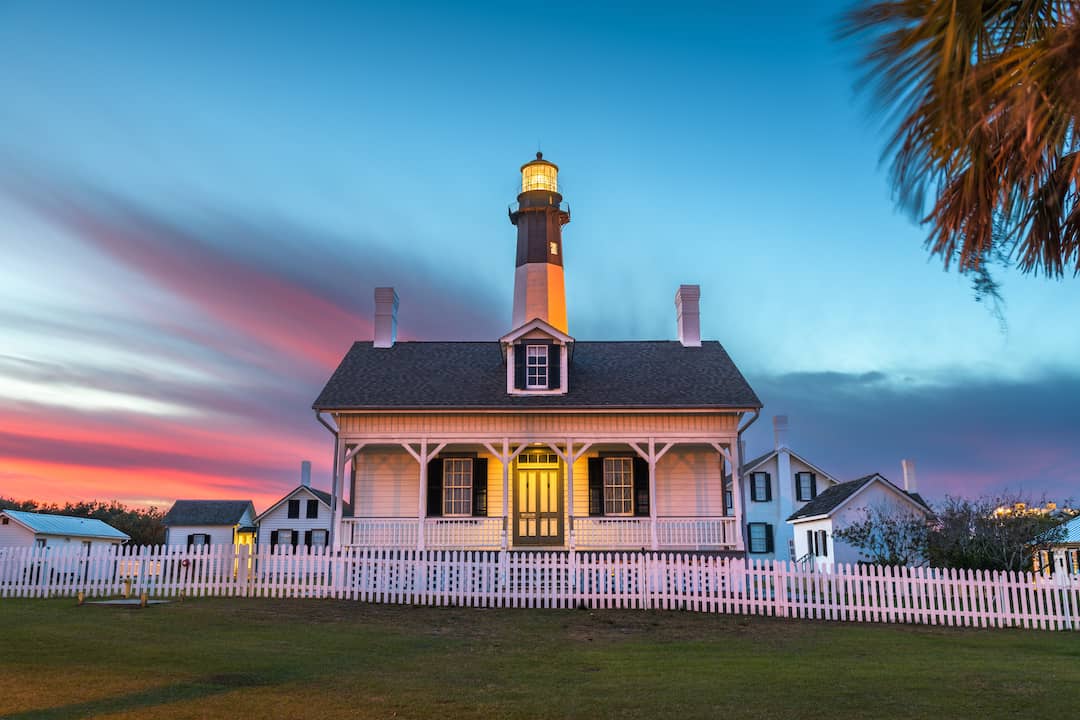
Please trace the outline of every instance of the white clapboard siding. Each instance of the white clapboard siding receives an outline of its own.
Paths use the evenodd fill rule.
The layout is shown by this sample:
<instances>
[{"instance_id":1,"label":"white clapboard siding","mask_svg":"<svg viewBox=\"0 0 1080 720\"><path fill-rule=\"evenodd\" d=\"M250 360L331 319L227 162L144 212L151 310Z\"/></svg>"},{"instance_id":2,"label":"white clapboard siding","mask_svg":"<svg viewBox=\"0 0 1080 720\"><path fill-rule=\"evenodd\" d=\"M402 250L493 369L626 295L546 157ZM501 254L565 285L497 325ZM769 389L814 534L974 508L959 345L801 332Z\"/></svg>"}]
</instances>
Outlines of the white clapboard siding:
<instances>
[{"instance_id":1,"label":"white clapboard siding","mask_svg":"<svg viewBox=\"0 0 1080 720\"><path fill-rule=\"evenodd\" d=\"M325 504L307 488L299 487L290 493L277 505L259 517L258 524L258 545L262 547L270 546L271 533L285 528L299 533L299 542L303 544L305 533L310 530L325 530L329 532L331 521L329 506ZM300 500L299 518L288 518L288 500ZM309 501L316 501L318 513L316 518L307 518L307 506Z\"/></svg>"},{"instance_id":2,"label":"white clapboard siding","mask_svg":"<svg viewBox=\"0 0 1080 720\"><path fill-rule=\"evenodd\" d=\"M697 516L719 516L724 515L722 474L719 454L712 448L705 446L676 446L669 451L658 461L655 473L656 513L662 516L688 517Z\"/></svg>"},{"instance_id":3,"label":"white clapboard siding","mask_svg":"<svg viewBox=\"0 0 1080 720\"><path fill-rule=\"evenodd\" d=\"M234 526L230 525L210 526L211 525L191 526L172 525L167 528L167 541L170 546L186 547L189 534L206 534L210 536L210 544L214 545L225 544L232 544L234 540Z\"/></svg>"},{"instance_id":4,"label":"white clapboard siding","mask_svg":"<svg viewBox=\"0 0 1080 720\"><path fill-rule=\"evenodd\" d=\"M190 596L302 598L332 598L381 603L526 608L625 608L691 611L833 621L921 624L985 628L1011 627L1050 630L1080 630L1080 576L1043 577L1030 573L944 570L923 568L840 565L818 572L785 562L723 558L707 554L623 552L533 552L349 548L341 550L276 548L218 545L188 549L176 546L98 548L87 553L34 547L0 547L0 597L66 597L82 592L94 598L128 593L158 598Z\"/></svg>"},{"instance_id":5,"label":"white clapboard siding","mask_svg":"<svg viewBox=\"0 0 1080 720\"><path fill-rule=\"evenodd\" d=\"M366 448L359 452L353 501L354 513L366 517L415 517L418 509L419 475L419 466L416 460L401 447L375 447L370 449Z\"/></svg>"}]
</instances>

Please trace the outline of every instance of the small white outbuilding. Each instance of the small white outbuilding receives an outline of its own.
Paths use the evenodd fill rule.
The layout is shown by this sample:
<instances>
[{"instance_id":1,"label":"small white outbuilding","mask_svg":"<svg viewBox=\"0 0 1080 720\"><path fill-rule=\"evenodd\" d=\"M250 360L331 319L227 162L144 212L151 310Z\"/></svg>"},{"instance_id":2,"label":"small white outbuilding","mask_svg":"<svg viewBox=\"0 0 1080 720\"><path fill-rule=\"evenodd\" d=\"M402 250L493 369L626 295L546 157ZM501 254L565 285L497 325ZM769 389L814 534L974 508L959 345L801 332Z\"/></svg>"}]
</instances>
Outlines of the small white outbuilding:
<instances>
[{"instance_id":1,"label":"small white outbuilding","mask_svg":"<svg viewBox=\"0 0 1080 720\"><path fill-rule=\"evenodd\" d=\"M786 522L793 526L796 559L803 561L811 561L821 569L836 563L855 563L865 560L858 549L834 536L836 531L865 519L866 512L872 508L883 507L894 513L906 513L926 518L931 515L931 510L918 492L899 488L878 472L830 487L789 517Z\"/></svg>"},{"instance_id":2,"label":"small white outbuilding","mask_svg":"<svg viewBox=\"0 0 1080 720\"><path fill-rule=\"evenodd\" d=\"M70 548L82 546L88 555L92 549L120 544L129 540L130 536L99 519L9 510L0 510L0 547L20 547L35 546L43 548Z\"/></svg>"}]
</instances>

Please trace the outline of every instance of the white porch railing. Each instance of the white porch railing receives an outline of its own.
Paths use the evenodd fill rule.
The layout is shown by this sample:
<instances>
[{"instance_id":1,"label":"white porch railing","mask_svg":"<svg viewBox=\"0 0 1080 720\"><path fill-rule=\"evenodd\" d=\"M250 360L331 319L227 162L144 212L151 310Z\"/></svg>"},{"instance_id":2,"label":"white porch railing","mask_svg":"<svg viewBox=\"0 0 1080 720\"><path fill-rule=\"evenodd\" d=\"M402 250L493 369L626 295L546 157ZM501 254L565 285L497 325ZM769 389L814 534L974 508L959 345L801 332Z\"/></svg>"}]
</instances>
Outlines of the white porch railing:
<instances>
[{"instance_id":1,"label":"white porch railing","mask_svg":"<svg viewBox=\"0 0 1080 720\"><path fill-rule=\"evenodd\" d=\"M734 517L665 517L657 519L657 530L658 542L661 548L711 549L735 549L737 534L736 521Z\"/></svg>"},{"instance_id":2,"label":"white porch railing","mask_svg":"<svg viewBox=\"0 0 1080 720\"><path fill-rule=\"evenodd\" d=\"M472 517L470 518L428 518L425 522L425 546L431 548L498 549L501 545L503 522L501 517Z\"/></svg>"},{"instance_id":3,"label":"white porch railing","mask_svg":"<svg viewBox=\"0 0 1080 720\"><path fill-rule=\"evenodd\" d=\"M663 517L657 519L657 539L660 549L682 549L705 550L734 549L736 545L737 531L735 517ZM576 546L581 549L646 549L651 548L650 519L642 517L623 518L609 517L574 518Z\"/></svg>"},{"instance_id":4,"label":"white porch railing","mask_svg":"<svg viewBox=\"0 0 1080 720\"><path fill-rule=\"evenodd\" d=\"M737 535L736 520L731 517L663 517L657 519L657 538L660 549L722 550L735 548ZM650 517L575 517L574 522L576 547L580 549L647 549L651 548ZM460 549L498 549L501 544L503 522L501 517L468 517L464 518L427 518L424 523L425 547L433 549L445 548ZM417 518L344 518L342 543L346 546L414 549L417 545Z\"/></svg>"},{"instance_id":5,"label":"white porch railing","mask_svg":"<svg viewBox=\"0 0 1080 720\"><path fill-rule=\"evenodd\" d=\"M501 517L469 517L465 518L429 518L425 520L424 541L427 548L482 549L496 549L500 548L503 523ZM348 546L416 549L418 522L416 518L343 518L343 544Z\"/></svg>"},{"instance_id":6,"label":"white porch railing","mask_svg":"<svg viewBox=\"0 0 1080 720\"><path fill-rule=\"evenodd\" d=\"M342 522L342 544L348 546L416 549L417 545L417 532L418 524L416 518L344 518Z\"/></svg>"},{"instance_id":7,"label":"white porch railing","mask_svg":"<svg viewBox=\"0 0 1080 720\"><path fill-rule=\"evenodd\" d=\"M576 547L583 549L594 548L611 549L620 548L649 549L651 545L649 518L635 517L575 517L573 521L574 525Z\"/></svg>"}]
</instances>

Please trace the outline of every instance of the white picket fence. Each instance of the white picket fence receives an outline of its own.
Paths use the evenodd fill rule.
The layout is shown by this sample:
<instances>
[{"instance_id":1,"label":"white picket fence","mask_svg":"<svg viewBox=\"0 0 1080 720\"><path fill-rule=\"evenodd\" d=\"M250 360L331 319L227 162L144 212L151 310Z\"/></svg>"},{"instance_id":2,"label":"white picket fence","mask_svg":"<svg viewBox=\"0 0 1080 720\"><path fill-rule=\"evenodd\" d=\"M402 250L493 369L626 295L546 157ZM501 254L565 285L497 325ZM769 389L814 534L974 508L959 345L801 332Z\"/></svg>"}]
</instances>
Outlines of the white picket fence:
<instances>
[{"instance_id":1,"label":"white picket fence","mask_svg":"<svg viewBox=\"0 0 1080 720\"><path fill-rule=\"evenodd\" d=\"M31 548L0 548L0 597L47 597L141 595L158 598L225 596L236 597L329 598L388 603L525 608L602 608L681 609L692 611L842 621L904 623L975 627L1015 627L1080 631L1080 577L1045 577L1027 573L946 570L842 564L825 573L787 563L723 558L712 555L657 553L431 551L355 549L275 552L223 545L188 549L169 547L123 547L86 552Z\"/></svg>"}]
</instances>

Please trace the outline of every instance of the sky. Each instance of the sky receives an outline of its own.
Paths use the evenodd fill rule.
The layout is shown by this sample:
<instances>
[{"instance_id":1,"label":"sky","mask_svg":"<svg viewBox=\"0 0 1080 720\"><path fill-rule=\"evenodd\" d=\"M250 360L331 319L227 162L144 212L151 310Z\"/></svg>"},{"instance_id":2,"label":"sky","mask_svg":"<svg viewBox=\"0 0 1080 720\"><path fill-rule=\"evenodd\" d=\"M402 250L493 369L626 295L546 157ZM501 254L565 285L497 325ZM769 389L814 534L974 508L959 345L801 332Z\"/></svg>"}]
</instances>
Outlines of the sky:
<instances>
[{"instance_id":1,"label":"sky","mask_svg":"<svg viewBox=\"0 0 1080 720\"><path fill-rule=\"evenodd\" d=\"M973 296L969 281L926 256L923 228L895 207L882 152L888 135L857 90L857 48L835 38L843 3L365 3L67 2L4 0L0 13L0 496L51 501L98 499L165 507L177 498L252 498L260 510L298 483L300 460L313 460L315 485L328 487L333 443L309 407L351 342L372 338L373 287L393 284L401 297L400 336L404 340L494 339L509 330L516 235L505 214L521 182L517 168L539 149L560 167L560 186L574 217L563 236L570 333L580 339L675 339L674 291L681 282L701 284L702 336L723 343L766 406L746 435L749 455L771 448L771 418L788 414L792 448L841 480L877 471L899 482L901 458L916 460L920 490L929 498L1022 491L1036 498L1080 499L1080 279L1048 280L1002 271L1004 325Z\"/></svg>"}]
</instances>

